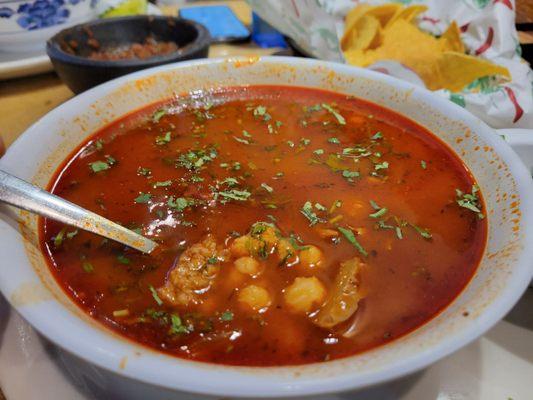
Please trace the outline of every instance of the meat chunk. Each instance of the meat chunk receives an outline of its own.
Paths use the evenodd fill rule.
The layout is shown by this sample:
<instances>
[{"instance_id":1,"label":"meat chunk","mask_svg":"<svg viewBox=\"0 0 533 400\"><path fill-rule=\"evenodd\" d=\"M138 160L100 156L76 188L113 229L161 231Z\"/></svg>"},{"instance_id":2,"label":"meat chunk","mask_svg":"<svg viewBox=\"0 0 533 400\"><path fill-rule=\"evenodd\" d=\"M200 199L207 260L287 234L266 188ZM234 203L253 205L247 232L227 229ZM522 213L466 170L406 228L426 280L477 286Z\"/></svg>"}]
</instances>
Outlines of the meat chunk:
<instances>
[{"instance_id":1,"label":"meat chunk","mask_svg":"<svg viewBox=\"0 0 533 400\"><path fill-rule=\"evenodd\" d=\"M209 289L217 275L220 268L220 263L227 261L229 257L229 251L218 246L212 235L208 235L200 242L192 245L182 253L174 267L168 275L165 285L158 289L158 294L162 300L172 305L179 305L183 306L192 303L197 304L201 303L200 295Z\"/></svg>"},{"instance_id":2,"label":"meat chunk","mask_svg":"<svg viewBox=\"0 0 533 400\"><path fill-rule=\"evenodd\" d=\"M334 284L324 304L314 318L314 323L323 328L330 329L339 324L349 319L358 309L359 302L365 295L361 288L360 275L360 270L363 265L357 256L354 258L341 263L339 271L335 279Z\"/></svg>"}]
</instances>

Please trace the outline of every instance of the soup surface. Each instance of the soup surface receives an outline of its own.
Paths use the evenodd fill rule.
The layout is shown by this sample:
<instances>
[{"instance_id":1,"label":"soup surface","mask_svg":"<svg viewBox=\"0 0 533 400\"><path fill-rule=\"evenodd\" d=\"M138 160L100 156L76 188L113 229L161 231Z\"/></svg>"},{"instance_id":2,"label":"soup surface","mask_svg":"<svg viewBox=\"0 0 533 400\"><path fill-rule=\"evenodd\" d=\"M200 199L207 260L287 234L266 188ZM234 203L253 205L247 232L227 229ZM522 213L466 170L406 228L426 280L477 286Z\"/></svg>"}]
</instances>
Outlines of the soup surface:
<instances>
[{"instance_id":1,"label":"soup surface","mask_svg":"<svg viewBox=\"0 0 533 400\"><path fill-rule=\"evenodd\" d=\"M349 96L314 89L274 86L230 88L214 93L199 93L144 108L113 123L91 137L61 166L49 188L56 194L134 230L162 244L154 255L145 255L106 239L45 219L42 224L42 246L49 259L52 272L73 301L102 324L131 339L158 350L187 359L235 365L289 365L323 361L352 355L398 338L432 318L457 296L475 272L486 242L486 227L480 195L468 170L445 145L416 123L378 106Z\"/></svg>"}]
</instances>

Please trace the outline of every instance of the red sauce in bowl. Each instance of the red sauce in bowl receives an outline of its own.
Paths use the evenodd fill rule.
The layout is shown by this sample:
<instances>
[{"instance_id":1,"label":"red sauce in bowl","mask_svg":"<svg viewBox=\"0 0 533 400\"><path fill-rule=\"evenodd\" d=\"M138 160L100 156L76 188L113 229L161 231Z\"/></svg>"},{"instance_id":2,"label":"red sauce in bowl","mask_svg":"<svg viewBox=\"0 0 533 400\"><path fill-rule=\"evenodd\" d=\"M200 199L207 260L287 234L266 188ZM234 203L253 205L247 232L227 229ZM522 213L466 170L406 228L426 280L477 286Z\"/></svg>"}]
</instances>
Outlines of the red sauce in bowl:
<instances>
[{"instance_id":1,"label":"red sauce in bowl","mask_svg":"<svg viewBox=\"0 0 533 400\"><path fill-rule=\"evenodd\" d=\"M42 220L41 245L49 260L51 271L73 301L100 323L134 341L177 357L214 363L260 366L294 365L346 357L392 341L424 324L451 303L473 276L483 253L487 232L481 196L469 171L446 145L415 122L372 103L336 93L312 89L277 86L257 86L184 97L144 108L116 121L95 134L65 161L50 184L52 192L162 243L157 255L144 255L123 246L49 220Z\"/></svg>"}]
</instances>

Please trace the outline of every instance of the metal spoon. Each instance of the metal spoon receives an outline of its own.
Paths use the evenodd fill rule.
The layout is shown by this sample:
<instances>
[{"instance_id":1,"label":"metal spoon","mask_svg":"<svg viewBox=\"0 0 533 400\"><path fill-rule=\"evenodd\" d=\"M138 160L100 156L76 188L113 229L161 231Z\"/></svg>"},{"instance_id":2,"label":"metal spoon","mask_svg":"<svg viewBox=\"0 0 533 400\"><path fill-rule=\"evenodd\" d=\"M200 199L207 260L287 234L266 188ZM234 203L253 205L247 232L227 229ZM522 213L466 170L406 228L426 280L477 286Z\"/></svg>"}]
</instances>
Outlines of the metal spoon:
<instances>
[{"instance_id":1,"label":"metal spoon","mask_svg":"<svg viewBox=\"0 0 533 400\"><path fill-rule=\"evenodd\" d=\"M40 215L96 234L121 243L145 253L151 253L158 244L122 226L39 188L4 171L0 170L0 201L11 205Z\"/></svg>"}]
</instances>

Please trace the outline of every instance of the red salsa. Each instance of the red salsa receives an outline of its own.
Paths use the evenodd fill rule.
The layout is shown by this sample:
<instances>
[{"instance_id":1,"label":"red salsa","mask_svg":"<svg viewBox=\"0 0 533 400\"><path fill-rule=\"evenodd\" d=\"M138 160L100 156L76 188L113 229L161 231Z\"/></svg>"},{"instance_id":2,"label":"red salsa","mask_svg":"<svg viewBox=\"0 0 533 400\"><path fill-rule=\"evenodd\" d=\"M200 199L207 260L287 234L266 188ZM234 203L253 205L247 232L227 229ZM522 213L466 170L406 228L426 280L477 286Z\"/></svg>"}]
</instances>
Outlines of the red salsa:
<instances>
[{"instance_id":1,"label":"red salsa","mask_svg":"<svg viewBox=\"0 0 533 400\"><path fill-rule=\"evenodd\" d=\"M444 143L413 121L374 104L341 94L313 89L278 86L233 87L210 93L197 93L150 106L119 119L92 136L64 162L49 185L52 192L161 243L155 255L144 255L117 243L49 220L42 220L41 242L54 276L74 302L100 323L136 342L181 358L232 365L275 366L317 362L349 356L394 340L428 321L454 300L475 273L488 235L481 196L470 172Z\"/></svg>"}]
</instances>

